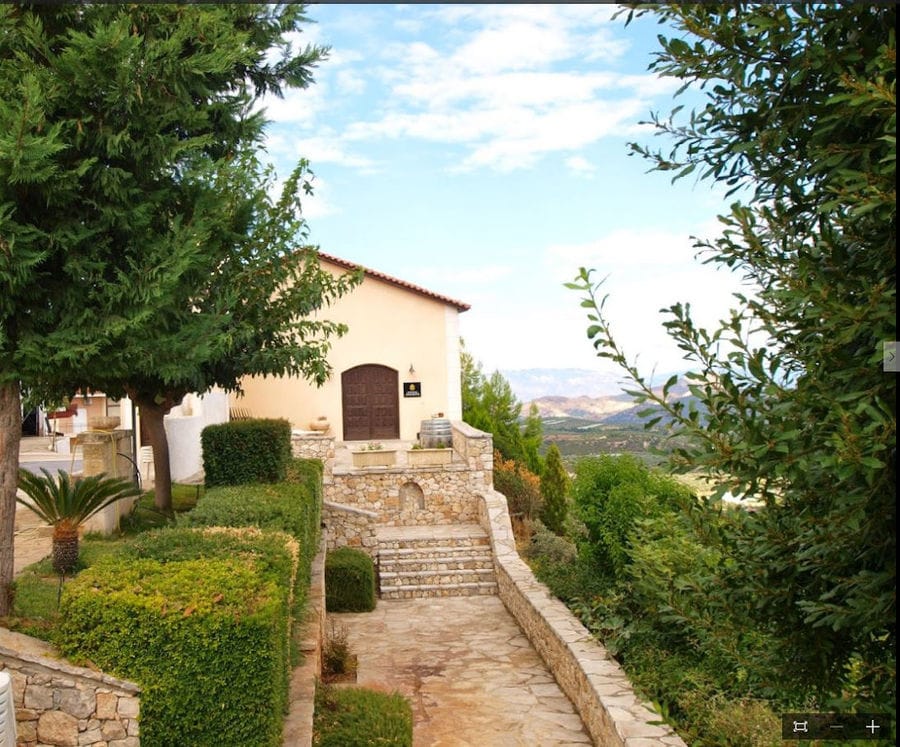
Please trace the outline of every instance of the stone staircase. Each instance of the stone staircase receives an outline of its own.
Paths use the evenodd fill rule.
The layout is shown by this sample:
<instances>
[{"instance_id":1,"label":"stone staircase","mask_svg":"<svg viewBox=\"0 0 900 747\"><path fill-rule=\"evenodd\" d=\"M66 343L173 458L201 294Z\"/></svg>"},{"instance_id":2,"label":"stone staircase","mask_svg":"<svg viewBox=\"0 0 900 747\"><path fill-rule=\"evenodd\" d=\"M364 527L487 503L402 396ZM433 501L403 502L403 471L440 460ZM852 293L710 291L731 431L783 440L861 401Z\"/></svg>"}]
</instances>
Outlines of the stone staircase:
<instances>
[{"instance_id":1,"label":"stone staircase","mask_svg":"<svg viewBox=\"0 0 900 747\"><path fill-rule=\"evenodd\" d=\"M456 596L492 595L497 593L492 554L488 536L478 524L390 527L378 528L378 565L381 597L385 599Z\"/></svg>"}]
</instances>

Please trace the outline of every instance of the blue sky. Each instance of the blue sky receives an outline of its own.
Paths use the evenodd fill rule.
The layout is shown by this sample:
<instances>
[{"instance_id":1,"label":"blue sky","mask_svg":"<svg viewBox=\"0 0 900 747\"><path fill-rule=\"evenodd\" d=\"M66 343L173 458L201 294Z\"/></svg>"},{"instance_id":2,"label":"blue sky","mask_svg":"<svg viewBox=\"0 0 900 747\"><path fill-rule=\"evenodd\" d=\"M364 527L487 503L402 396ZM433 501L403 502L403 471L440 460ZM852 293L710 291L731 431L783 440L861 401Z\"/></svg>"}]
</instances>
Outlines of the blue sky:
<instances>
[{"instance_id":1,"label":"blue sky","mask_svg":"<svg viewBox=\"0 0 900 747\"><path fill-rule=\"evenodd\" d=\"M685 179L672 185L669 175L648 172L648 162L627 154L627 141L670 146L638 123L654 111L669 113L678 84L647 72L659 28L653 18L625 26L612 5L310 5L312 21L298 40L331 46L330 57L316 70L316 83L306 91L289 91L283 100L267 100L269 158L285 176L300 157L308 158L315 175L316 195L303 204L312 242L324 251L398 277L471 304L461 318L461 332L468 349L487 371L570 366L610 372L611 364L596 357L585 335L587 323L577 294L562 287L583 266L594 267L610 296L607 308L619 342L647 370L673 371L684 368L680 353L662 331L660 309L677 301L690 301L698 319L709 324L726 312L738 279L695 261L690 235L716 236L716 215L725 211L721 190Z\"/></svg>"}]
</instances>

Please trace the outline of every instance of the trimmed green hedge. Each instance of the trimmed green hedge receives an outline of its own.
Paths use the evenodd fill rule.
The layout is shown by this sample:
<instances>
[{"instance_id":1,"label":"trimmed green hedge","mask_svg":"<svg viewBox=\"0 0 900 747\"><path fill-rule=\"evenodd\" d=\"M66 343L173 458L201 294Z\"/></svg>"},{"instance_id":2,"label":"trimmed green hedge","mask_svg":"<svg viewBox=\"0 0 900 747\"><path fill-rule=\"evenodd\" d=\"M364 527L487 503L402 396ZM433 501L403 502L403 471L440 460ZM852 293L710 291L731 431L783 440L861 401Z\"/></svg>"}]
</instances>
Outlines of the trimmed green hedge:
<instances>
[{"instance_id":1,"label":"trimmed green hedge","mask_svg":"<svg viewBox=\"0 0 900 747\"><path fill-rule=\"evenodd\" d=\"M317 552L320 534L321 512L321 465L311 460L294 459L290 462L288 472L292 481L275 484L260 484L209 488L194 510L179 519L185 526L205 526L255 527L286 532L296 538L300 545L300 554L295 593L295 609L303 605L308 587L312 560Z\"/></svg>"},{"instance_id":2,"label":"trimmed green hedge","mask_svg":"<svg viewBox=\"0 0 900 747\"><path fill-rule=\"evenodd\" d=\"M291 427L286 419L253 419L208 426L200 433L206 486L234 485L252 483L275 483L285 480L291 453Z\"/></svg>"},{"instance_id":3,"label":"trimmed green hedge","mask_svg":"<svg viewBox=\"0 0 900 747\"><path fill-rule=\"evenodd\" d=\"M371 611L375 606L375 574L373 560L364 552L348 547L343 547L330 552L326 555L325 572L326 610L330 612L348 612Z\"/></svg>"},{"instance_id":4,"label":"trimmed green hedge","mask_svg":"<svg viewBox=\"0 0 900 747\"><path fill-rule=\"evenodd\" d=\"M285 654L289 620L285 614L284 591L273 579L278 560L270 564L239 554L231 559L207 558L166 562L148 558L116 557L85 570L66 585L61 604L60 650L77 661L86 659L105 670L141 684L141 742L148 745L189 745L200 747L280 746L282 722L287 698Z\"/></svg>"}]
</instances>

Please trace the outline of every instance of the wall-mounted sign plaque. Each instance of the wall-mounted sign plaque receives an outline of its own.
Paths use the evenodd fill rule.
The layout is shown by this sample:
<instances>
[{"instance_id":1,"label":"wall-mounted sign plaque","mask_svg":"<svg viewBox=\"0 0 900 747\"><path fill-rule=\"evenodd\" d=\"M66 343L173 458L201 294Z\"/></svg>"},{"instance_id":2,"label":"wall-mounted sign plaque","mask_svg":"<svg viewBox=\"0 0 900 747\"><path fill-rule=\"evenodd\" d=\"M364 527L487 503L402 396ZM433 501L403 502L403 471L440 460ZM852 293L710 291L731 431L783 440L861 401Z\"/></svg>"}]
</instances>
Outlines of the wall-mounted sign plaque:
<instances>
[{"instance_id":1,"label":"wall-mounted sign plaque","mask_svg":"<svg viewBox=\"0 0 900 747\"><path fill-rule=\"evenodd\" d=\"M407 398L414 397L421 397L421 386L420 382L403 382L403 396Z\"/></svg>"}]
</instances>

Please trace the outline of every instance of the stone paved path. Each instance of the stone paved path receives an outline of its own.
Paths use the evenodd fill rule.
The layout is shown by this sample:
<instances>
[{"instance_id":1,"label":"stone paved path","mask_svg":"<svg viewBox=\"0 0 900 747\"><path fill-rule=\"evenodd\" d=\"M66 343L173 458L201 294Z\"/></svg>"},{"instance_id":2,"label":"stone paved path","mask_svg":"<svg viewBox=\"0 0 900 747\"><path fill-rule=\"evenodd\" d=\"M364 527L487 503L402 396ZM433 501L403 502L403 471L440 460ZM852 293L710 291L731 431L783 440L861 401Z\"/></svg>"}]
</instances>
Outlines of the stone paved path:
<instances>
[{"instance_id":1,"label":"stone paved path","mask_svg":"<svg viewBox=\"0 0 900 747\"><path fill-rule=\"evenodd\" d=\"M357 685L404 693L414 709L414 747L543 747L592 744L576 712L520 629L496 595L430 599L380 600L372 613L329 614L326 630L330 630L331 621L346 627L351 650L359 657Z\"/></svg>"}]
</instances>

